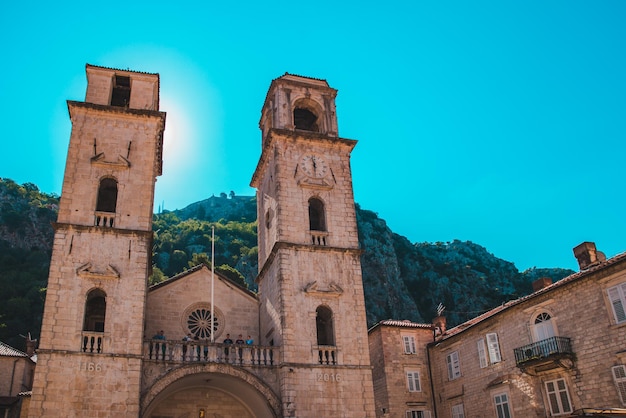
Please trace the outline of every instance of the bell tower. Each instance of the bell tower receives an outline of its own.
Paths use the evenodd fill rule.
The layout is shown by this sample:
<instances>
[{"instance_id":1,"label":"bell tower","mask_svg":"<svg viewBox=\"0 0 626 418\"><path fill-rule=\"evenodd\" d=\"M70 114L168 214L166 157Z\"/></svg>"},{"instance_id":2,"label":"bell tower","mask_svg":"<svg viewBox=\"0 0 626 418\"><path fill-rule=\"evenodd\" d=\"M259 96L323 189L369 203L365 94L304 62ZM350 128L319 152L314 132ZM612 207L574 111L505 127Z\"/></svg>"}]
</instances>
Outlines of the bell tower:
<instances>
[{"instance_id":1,"label":"bell tower","mask_svg":"<svg viewBox=\"0 0 626 418\"><path fill-rule=\"evenodd\" d=\"M279 377L284 417L374 417L374 397L368 345L360 256L349 156L357 141L338 137L335 102L337 91L324 80L287 74L272 81L263 106L260 126L262 133L262 153L251 183L257 190L259 255L259 274L257 279L261 306L260 310L261 344L279 346L281 355Z\"/></svg>"},{"instance_id":2,"label":"bell tower","mask_svg":"<svg viewBox=\"0 0 626 418\"><path fill-rule=\"evenodd\" d=\"M159 75L86 65L87 89L85 102L67 101L72 128L63 184L49 275L36 373L29 413L31 417L51 416L64 417L102 416L139 417L139 405L144 314L152 236L152 220L155 182L162 170L162 148L165 114L159 111Z\"/></svg>"}]
</instances>

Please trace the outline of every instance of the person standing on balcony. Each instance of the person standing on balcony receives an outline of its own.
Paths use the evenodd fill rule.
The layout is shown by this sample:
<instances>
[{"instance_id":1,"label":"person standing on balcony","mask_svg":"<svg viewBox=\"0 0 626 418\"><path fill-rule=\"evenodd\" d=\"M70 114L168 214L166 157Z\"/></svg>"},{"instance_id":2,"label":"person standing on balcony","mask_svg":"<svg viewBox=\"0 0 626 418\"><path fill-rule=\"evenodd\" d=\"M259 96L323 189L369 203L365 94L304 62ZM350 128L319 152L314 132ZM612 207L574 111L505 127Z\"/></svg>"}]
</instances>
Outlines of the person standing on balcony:
<instances>
[{"instance_id":1,"label":"person standing on balcony","mask_svg":"<svg viewBox=\"0 0 626 418\"><path fill-rule=\"evenodd\" d=\"M250 335L249 334L245 342L247 346L248 345L253 345L254 343L254 341Z\"/></svg>"},{"instance_id":2,"label":"person standing on balcony","mask_svg":"<svg viewBox=\"0 0 626 418\"><path fill-rule=\"evenodd\" d=\"M245 341L243 339L242 334L239 334L239 335L236 341L235 342L236 345L238 345L238 358L240 363L242 363L242 357L243 351L242 346L245 345Z\"/></svg>"},{"instance_id":3,"label":"person standing on balcony","mask_svg":"<svg viewBox=\"0 0 626 418\"><path fill-rule=\"evenodd\" d=\"M186 356L188 348L188 344L193 340L190 332L189 334L188 334L182 338L183 343L182 346L182 360L184 361L186 358Z\"/></svg>"},{"instance_id":4,"label":"person standing on balcony","mask_svg":"<svg viewBox=\"0 0 626 418\"><path fill-rule=\"evenodd\" d=\"M225 345L224 350L224 354L226 358L226 361L228 361L229 355L229 346L233 344L233 340L230 338L230 334L227 333L223 343Z\"/></svg>"},{"instance_id":5,"label":"person standing on balcony","mask_svg":"<svg viewBox=\"0 0 626 418\"><path fill-rule=\"evenodd\" d=\"M157 340L157 344L156 342L155 347L156 352L155 354L158 360L158 356L159 346L160 345L162 353L162 360L165 360L166 346L165 342L166 338L163 330L160 330L157 334L153 336L153 340ZM159 341L164 341L160 343L159 342Z\"/></svg>"}]
</instances>

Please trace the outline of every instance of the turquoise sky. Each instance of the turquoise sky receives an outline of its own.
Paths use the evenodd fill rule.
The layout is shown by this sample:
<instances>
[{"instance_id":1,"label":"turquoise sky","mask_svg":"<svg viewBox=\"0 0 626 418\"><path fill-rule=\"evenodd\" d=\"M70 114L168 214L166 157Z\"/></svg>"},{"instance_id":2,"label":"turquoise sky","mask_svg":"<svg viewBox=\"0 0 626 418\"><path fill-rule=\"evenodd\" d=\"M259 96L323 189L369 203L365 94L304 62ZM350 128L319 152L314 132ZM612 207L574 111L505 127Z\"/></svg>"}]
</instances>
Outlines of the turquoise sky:
<instances>
[{"instance_id":1,"label":"turquoise sky","mask_svg":"<svg viewBox=\"0 0 626 418\"><path fill-rule=\"evenodd\" d=\"M521 271L532 266L578 268L571 249L582 241L592 241L609 257L626 250L626 144L626 1L466 1L348 2L336 1L294 2L160 2L5 2L0 9L0 32L3 42L0 76L0 118L3 138L0 156L0 177L37 184L42 191L60 193L70 127L65 100L83 100L86 88L85 63L161 74L161 110L167 112L163 177L158 178L156 208L163 203L170 211L221 192L253 195L249 182L260 153L259 113L271 80L287 72L325 79L339 91L337 99L340 136L359 140L352 159L356 202L385 218L392 230L416 242L469 240L484 246L496 256L515 263Z\"/></svg>"}]
</instances>

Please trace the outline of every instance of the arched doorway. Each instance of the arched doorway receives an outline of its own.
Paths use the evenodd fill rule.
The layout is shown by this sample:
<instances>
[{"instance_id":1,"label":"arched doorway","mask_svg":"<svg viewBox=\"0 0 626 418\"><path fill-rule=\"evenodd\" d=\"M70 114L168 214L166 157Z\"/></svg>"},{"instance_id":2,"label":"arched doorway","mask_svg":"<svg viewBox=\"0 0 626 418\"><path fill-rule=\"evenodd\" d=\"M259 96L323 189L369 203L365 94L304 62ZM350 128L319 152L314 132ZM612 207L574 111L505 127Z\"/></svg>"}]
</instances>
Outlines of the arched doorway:
<instances>
[{"instance_id":1,"label":"arched doorway","mask_svg":"<svg viewBox=\"0 0 626 418\"><path fill-rule=\"evenodd\" d=\"M153 384L142 398L142 418L170 417L174 418L185 417L194 418L203 416L207 418L217 416L236 416L240 418L276 418L280 416L280 404L279 400L270 387L254 375L242 369L225 364L208 363L202 363L182 367L172 370Z\"/></svg>"}]
</instances>

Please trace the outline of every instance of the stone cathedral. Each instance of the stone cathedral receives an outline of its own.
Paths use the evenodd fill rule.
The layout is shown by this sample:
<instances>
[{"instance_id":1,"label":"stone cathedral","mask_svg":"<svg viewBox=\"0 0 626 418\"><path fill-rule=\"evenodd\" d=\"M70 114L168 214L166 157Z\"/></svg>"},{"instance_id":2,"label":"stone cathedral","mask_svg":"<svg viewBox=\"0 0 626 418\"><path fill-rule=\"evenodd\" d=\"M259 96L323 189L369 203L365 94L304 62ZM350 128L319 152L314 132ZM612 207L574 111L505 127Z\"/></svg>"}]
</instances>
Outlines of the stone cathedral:
<instances>
[{"instance_id":1,"label":"stone cathedral","mask_svg":"<svg viewBox=\"0 0 626 418\"><path fill-rule=\"evenodd\" d=\"M351 152L357 141L339 137L335 104L336 91L323 80L287 74L272 81L261 111L261 154L250 184L257 189L259 257L258 293L253 293L201 265L153 286L148 286L151 258L153 201L156 177L161 175L165 113L159 110L159 75L86 65L87 89L84 102L67 101L72 127L55 236L37 365L29 411L29 417L131 417L162 418L257 417L375 417L374 398L350 162Z\"/></svg>"}]
</instances>

